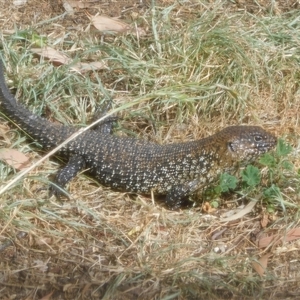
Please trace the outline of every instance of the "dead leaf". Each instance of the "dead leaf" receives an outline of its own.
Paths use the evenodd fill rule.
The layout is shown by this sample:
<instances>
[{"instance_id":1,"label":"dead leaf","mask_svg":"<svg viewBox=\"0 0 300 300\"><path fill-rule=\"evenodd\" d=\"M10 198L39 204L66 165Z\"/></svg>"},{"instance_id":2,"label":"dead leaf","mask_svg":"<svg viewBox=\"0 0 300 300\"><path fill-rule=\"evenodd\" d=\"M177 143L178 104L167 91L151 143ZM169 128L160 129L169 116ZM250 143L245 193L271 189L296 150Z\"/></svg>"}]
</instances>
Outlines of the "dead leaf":
<instances>
[{"instance_id":1,"label":"dead leaf","mask_svg":"<svg viewBox=\"0 0 300 300\"><path fill-rule=\"evenodd\" d=\"M207 213L210 213L215 211L215 208L212 207L209 202L205 202L204 204L203 202L202 209L203 211Z\"/></svg>"},{"instance_id":2,"label":"dead leaf","mask_svg":"<svg viewBox=\"0 0 300 300\"><path fill-rule=\"evenodd\" d=\"M129 237L130 236L131 236L137 233L141 232L142 228L141 226L137 226L133 228L128 232Z\"/></svg>"},{"instance_id":3,"label":"dead leaf","mask_svg":"<svg viewBox=\"0 0 300 300\"><path fill-rule=\"evenodd\" d=\"M89 283L85 284L85 285L82 291L82 295L85 295L88 291L92 285L92 283Z\"/></svg>"},{"instance_id":4,"label":"dead leaf","mask_svg":"<svg viewBox=\"0 0 300 300\"><path fill-rule=\"evenodd\" d=\"M47 272L49 267L48 266L48 262L44 262L41 260L34 260L33 263L34 263L34 267L38 269L41 272Z\"/></svg>"},{"instance_id":5,"label":"dead leaf","mask_svg":"<svg viewBox=\"0 0 300 300\"><path fill-rule=\"evenodd\" d=\"M3 148L4 149L0 149L0 160L2 160L6 162L9 165L13 167L18 170L22 170L27 168L29 166L30 162L28 157L24 154L15 149Z\"/></svg>"},{"instance_id":6,"label":"dead leaf","mask_svg":"<svg viewBox=\"0 0 300 300\"><path fill-rule=\"evenodd\" d=\"M26 4L27 0L14 0L13 3L13 5L17 6L21 6Z\"/></svg>"},{"instance_id":7,"label":"dead leaf","mask_svg":"<svg viewBox=\"0 0 300 300\"><path fill-rule=\"evenodd\" d=\"M286 235L286 236L283 237L283 240L288 242L289 241L295 240L300 238L300 228L295 228L293 229L292 229L289 231L288 232Z\"/></svg>"},{"instance_id":8,"label":"dead leaf","mask_svg":"<svg viewBox=\"0 0 300 300\"><path fill-rule=\"evenodd\" d=\"M95 70L100 70L107 69L107 65L103 62L97 61L96 62L84 63L79 62L75 64L71 67L71 69L80 73L84 73L88 71Z\"/></svg>"},{"instance_id":9,"label":"dead leaf","mask_svg":"<svg viewBox=\"0 0 300 300\"><path fill-rule=\"evenodd\" d=\"M62 0L63 6L65 10L68 14L74 14L74 12L73 8L70 4L69 1L65 0Z\"/></svg>"},{"instance_id":10,"label":"dead leaf","mask_svg":"<svg viewBox=\"0 0 300 300\"><path fill-rule=\"evenodd\" d=\"M0 124L0 133L1 135L7 133L5 132L9 131L9 129L10 127L4 124Z\"/></svg>"},{"instance_id":11,"label":"dead leaf","mask_svg":"<svg viewBox=\"0 0 300 300\"><path fill-rule=\"evenodd\" d=\"M67 283L69 284L65 284L63 287L63 291L65 292L69 290L73 285L74 287L74 284L72 283Z\"/></svg>"},{"instance_id":12,"label":"dead leaf","mask_svg":"<svg viewBox=\"0 0 300 300\"><path fill-rule=\"evenodd\" d=\"M267 214L263 214L263 216L261 220L261 224L262 228L266 228L266 227L268 223L268 215Z\"/></svg>"},{"instance_id":13,"label":"dead leaf","mask_svg":"<svg viewBox=\"0 0 300 300\"><path fill-rule=\"evenodd\" d=\"M111 18L104 16L94 16L90 18L90 19L94 27L98 29L99 31L104 32L124 33L128 33L137 34L138 36L142 36L145 35L145 31L143 29L139 28L135 28L126 23L122 22L122 21Z\"/></svg>"},{"instance_id":14,"label":"dead leaf","mask_svg":"<svg viewBox=\"0 0 300 300\"><path fill-rule=\"evenodd\" d=\"M42 238L36 238L35 240L35 244L38 245L50 245L52 241L53 240L49 237L43 237L45 238L40 237Z\"/></svg>"},{"instance_id":15,"label":"dead leaf","mask_svg":"<svg viewBox=\"0 0 300 300\"><path fill-rule=\"evenodd\" d=\"M52 62L57 65L62 65L67 64L71 62L71 59L64 54L63 54L56 50L50 47L46 46L47 47L39 48L32 48L31 51L35 53L44 58L48 59Z\"/></svg>"},{"instance_id":16,"label":"dead leaf","mask_svg":"<svg viewBox=\"0 0 300 300\"><path fill-rule=\"evenodd\" d=\"M266 270L268 262L268 258L272 255L269 253L261 257L258 261L254 261L252 262L252 266L257 273L262 277L264 273Z\"/></svg>"},{"instance_id":17,"label":"dead leaf","mask_svg":"<svg viewBox=\"0 0 300 300\"><path fill-rule=\"evenodd\" d=\"M128 30L130 30L130 26L128 24L118 20L104 16L95 16L91 17L91 19L92 24L100 31L103 32L107 31L118 32L120 33L125 32Z\"/></svg>"},{"instance_id":18,"label":"dead leaf","mask_svg":"<svg viewBox=\"0 0 300 300\"><path fill-rule=\"evenodd\" d=\"M52 292L39 299L40 300L50 300L51 297L54 292L53 290Z\"/></svg>"},{"instance_id":19,"label":"dead leaf","mask_svg":"<svg viewBox=\"0 0 300 300\"><path fill-rule=\"evenodd\" d=\"M214 232L211 238L213 240L215 240L219 239L222 235L227 229L228 228L225 228L218 230Z\"/></svg>"},{"instance_id":20,"label":"dead leaf","mask_svg":"<svg viewBox=\"0 0 300 300\"><path fill-rule=\"evenodd\" d=\"M8 130L9 132L9 128L8 126L4 124L0 124L0 135L4 140L7 145L8 145L12 144L10 143L10 139L7 135Z\"/></svg>"},{"instance_id":21,"label":"dead leaf","mask_svg":"<svg viewBox=\"0 0 300 300\"><path fill-rule=\"evenodd\" d=\"M258 247L260 248L264 248L268 247L272 242L275 245L279 243L279 235L277 234L275 235L267 236L260 239L259 239L258 243Z\"/></svg>"},{"instance_id":22,"label":"dead leaf","mask_svg":"<svg viewBox=\"0 0 300 300\"><path fill-rule=\"evenodd\" d=\"M242 209L238 211L234 214L231 216L225 218L221 218L220 221L223 222L227 222L232 221L238 219L251 212L254 206L256 205L257 201L250 201L247 206Z\"/></svg>"},{"instance_id":23,"label":"dead leaf","mask_svg":"<svg viewBox=\"0 0 300 300\"><path fill-rule=\"evenodd\" d=\"M258 242L258 247L261 248L265 248L269 246L271 244L276 245L280 243L281 242L287 242L298 239L300 238L300 228L295 228L290 230L285 234L276 234L269 236L261 238Z\"/></svg>"},{"instance_id":24,"label":"dead leaf","mask_svg":"<svg viewBox=\"0 0 300 300\"><path fill-rule=\"evenodd\" d=\"M92 6L95 2L100 1L98 0L87 0L83 1L75 0L68 0L66 1L70 4L69 5L75 8L88 8Z\"/></svg>"}]
</instances>

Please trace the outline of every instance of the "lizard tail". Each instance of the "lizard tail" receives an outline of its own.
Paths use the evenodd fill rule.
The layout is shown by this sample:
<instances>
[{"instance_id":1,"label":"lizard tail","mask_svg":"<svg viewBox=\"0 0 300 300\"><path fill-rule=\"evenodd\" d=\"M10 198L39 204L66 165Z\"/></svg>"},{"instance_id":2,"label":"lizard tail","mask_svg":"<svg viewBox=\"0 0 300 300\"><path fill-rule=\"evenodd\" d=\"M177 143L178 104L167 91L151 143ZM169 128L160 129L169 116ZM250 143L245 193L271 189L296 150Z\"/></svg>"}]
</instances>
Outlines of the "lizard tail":
<instances>
[{"instance_id":1,"label":"lizard tail","mask_svg":"<svg viewBox=\"0 0 300 300\"><path fill-rule=\"evenodd\" d=\"M20 129L24 131L33 139L37 141L44 147L49 149L54 147L65 140L69 136L73 133L70 129L65 126L61 125L55 125L47 120L39 116L34 114L21 104L17 102L16 98L12 95L5 82L5 80L2 61L0 59L0 112L11 122L17 125ZM58 137L58 132L60 133Z\"/></svg>"}]
</instances>

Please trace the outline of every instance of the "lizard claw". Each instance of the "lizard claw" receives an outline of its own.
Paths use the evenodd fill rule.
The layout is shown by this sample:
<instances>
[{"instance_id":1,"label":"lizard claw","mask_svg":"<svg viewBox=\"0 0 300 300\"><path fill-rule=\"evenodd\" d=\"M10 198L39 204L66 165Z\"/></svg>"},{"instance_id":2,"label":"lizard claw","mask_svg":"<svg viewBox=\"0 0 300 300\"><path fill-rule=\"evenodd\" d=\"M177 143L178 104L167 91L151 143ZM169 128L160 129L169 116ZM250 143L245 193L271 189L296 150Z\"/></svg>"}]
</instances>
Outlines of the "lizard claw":
<instances>
[{"instance_id":1,"label":"lizard claw","mask_svg":"<svg viewBox=\"0 0 300 300\"><path fill-rule=\"evenodd\" d=\"M70 197L68 193L61 187L54 183L51 183L49 190L49 197L54 196L59 200L61 200L62 197L70 199Z\"/></svg>"}]
</instances>

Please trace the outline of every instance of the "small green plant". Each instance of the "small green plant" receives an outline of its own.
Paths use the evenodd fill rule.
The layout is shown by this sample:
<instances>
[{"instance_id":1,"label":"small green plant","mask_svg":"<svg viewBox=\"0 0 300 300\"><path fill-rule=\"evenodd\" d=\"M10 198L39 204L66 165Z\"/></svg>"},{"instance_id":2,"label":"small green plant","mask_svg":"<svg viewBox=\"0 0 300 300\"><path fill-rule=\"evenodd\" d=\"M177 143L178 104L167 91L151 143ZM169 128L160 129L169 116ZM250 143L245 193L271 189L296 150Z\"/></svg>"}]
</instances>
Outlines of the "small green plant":
<instances>
[{"instance_id":1,"label":"small green plant","mask_svg":"<svg viewBox=\"0 0 300 300\"><path fill-rule=\"evenodd\" d=\"M245 190L251 191L253 189L260 183L261 179L260 170L256 167L252 165L248 165L245 169L240 172L240 176L237 176L231 175L227 173L223 173L220 177L218 185L211 190L209 189L211 195L214 195L214 198L219 196L223 193L227 193L236 189L239 185L239 179L237 178L241 177L242 179L241 183L241 187Z\"/></svg>"},{"instance_id":2,"label":"small green plant","mask_svg":"<svg viewBox=\"0 0 300 300\"><path fill-rule=\"evenodd\" d=\"M216 187L216 191L220 193L229 192L230 190L234 190L237 186L238 180L236 177L231 175L227 173L223 173L220 178L220 182L218 186Z\"/></svg>"},{"instance_id":3,"label":"small green plant","mask_svg":"<svg viewBox=\"0 0 300 300\"><path fill-rule=\"evenodd\" d=\"M288 201L284 200L282 189L293 184L290 179L295 176L295 168L289 157L293 149L291 145L283 140L279 138L276 149L273 153L268 153L261 157L260 163L268 168L268 186L263 190L264 200L267 204L267 210L270 212L274 212L276 207L280 206L284 212L286 206L292 207L296 207L296 205Z\"/></svg>"},{"instance_id":4,"label":"small green plant","mask_svg":"<svg viewBox=\"0 0 300 300\"><path fill-rule=\"evenodd\" d=\"M264 202L266 203L268 212L274 212L279 205L284 212L286 206L296 207L295 205L284 200L283 194L281 189L289 184L290 173L293 173L294 167L293 163L289 159L289 155L292 151L293 147L282 139L279 140L275 151L265 154L260 158L259 163L267 168L267 171L262 179L261 173L259 168L250 164L236 176L231 175L227 173L223 173L220 177L218 185L212 189L210 189L208 194L214 198L211 203L212 206L216 207L220 204L215 199L221 196L222 193L227 193L234 190L238 187L240 187L240 193L244 195L251 195L252 193L259 194L260 185L263 178L263 187L262 191ZM300 176L300 170L296 175Z\"/></svg>"},{"instance_id":5,"label":"small green plant","mask_svg":"<svg viewBox=\"0 0 300 300\"><path fill-rule=\"evenodd\" d=\"M261 179L261 177L260 172L258 168L252 165L249 165L241 172L242 178L243 183L250 187L254 187L258 185L260 183Z\"/></svg>"},{"instance_id":6,"label":"small green plant","mask_svg":"<svg viewBox=\"0 0 300 300\"><path fill-rule=\"evenodd\" d=\"M274 201L271 201L277 199L282 199L282 195L280 189L280 188L273 184L272 185L264 190L263 194L265 198L265 199L269 199L268 201L267 210L269 213L273 213L275 212L275 208ZM284 211L285 210L285 206L283 205L282 207Z\"/></svg>"}]
</instances>

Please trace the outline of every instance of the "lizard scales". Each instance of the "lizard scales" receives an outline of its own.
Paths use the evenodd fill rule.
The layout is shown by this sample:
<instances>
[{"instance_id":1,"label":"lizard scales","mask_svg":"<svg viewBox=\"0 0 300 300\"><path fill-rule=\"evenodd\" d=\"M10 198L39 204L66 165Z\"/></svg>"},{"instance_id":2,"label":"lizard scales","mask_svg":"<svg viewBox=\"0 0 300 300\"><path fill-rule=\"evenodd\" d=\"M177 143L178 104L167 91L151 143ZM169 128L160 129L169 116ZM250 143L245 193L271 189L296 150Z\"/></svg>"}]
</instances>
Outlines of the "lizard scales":
<instances>
[{"instance_id":1,"label":"lizard scales","mask_svg":"<svg viewBox=\"0 0 300 300\"><path fill-rule=\"evenodd\" d=\"M260 155L272 149L276 143L276 138L258 126L230 126L211 136L195 141L163 145L143 141L138 139L115 136L104 132L101 126L97 129L84 132L60 150L59 155L66 157L69 161L66 166L59 171L56 177L56 184L62 187L74 177L80 170L87 169L89 174L97 179L100 183L118 190L141 193L154 193L167 195L166 200L167 205L171 208L179 207L183 200L196 191L215 180L219 174L237 168L239 164L253 161ZM0 108L3 114L42 145L46 149L54 148L65 140L76 131L77 128L54 124L45 119L34 114L22 105L18 103L5 84L2 61L0 63Z\"/></svg>"}]
</instances>

